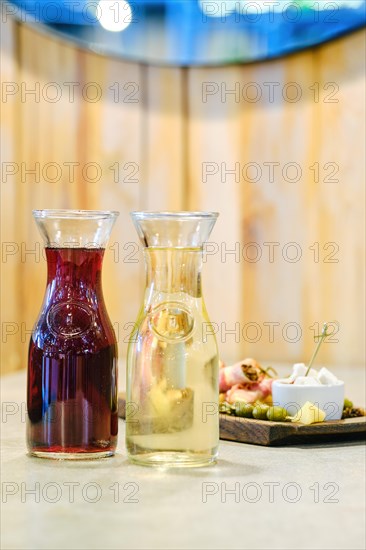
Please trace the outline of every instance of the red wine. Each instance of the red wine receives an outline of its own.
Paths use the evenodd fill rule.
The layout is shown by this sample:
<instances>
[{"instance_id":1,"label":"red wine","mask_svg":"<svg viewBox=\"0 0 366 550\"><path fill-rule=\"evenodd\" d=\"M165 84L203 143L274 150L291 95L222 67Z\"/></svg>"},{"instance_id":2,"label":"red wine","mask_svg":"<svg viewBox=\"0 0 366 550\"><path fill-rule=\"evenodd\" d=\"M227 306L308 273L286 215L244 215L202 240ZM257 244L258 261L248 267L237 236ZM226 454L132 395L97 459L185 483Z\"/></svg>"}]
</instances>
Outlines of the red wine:
<instances>
[{"instance_id":1,"label":"red wine","mask_svg":"<svg viewBox=\"0 0 366 550\"><path fill-rule=\"evenodd\" d=\"M56 453L84 454L88 453L113 454L117 441L118 420L117 399L117 347L114 332L104 304L101 285L101 272L104 250L80 248L47 248L48 277L45 300L30 342L28 369L28 415L27 432L28 448L33 454Z\"/></svg>"}]
</instances>

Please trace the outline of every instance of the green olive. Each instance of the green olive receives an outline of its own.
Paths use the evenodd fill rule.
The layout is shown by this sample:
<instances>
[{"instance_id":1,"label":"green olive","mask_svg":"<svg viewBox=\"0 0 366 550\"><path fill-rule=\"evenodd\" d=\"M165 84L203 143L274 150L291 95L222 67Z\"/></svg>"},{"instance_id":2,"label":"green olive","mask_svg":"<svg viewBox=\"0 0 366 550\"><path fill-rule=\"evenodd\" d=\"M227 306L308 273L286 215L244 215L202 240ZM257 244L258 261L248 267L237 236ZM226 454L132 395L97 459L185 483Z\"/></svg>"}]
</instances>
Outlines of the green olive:
<instances>
[{"instance_id":1,"label":"green olive","mask_svg":"<svg viewBox=\"0 0 366 550\"><path fill-rule=\"evenodd\" d=\"M269 408L269 406L264 404L257 404L254 408L252 412L253 418L262 420L266 420L267 418L267 412Z\"/></svg>"},{"instance_id":2,"label":"green olive","mask_svg":"<svg viewBox=\"0 0 366 550\"><path fill-rule=\"evenodd\" d=\"M345 398L344 403L344 407L343 407L344 409L349 408L353 408L353 402L351 401L347 398Z\"/></svg>"},{"instance_id":3,"label":"green olive","mask_svg":"<svg viewBox=\"0 0 366 550\"><path fill-rule=\"evenodd\" d=\"M240 417L251 418L253 417L253 414L254 406L250 404L237 402L236 404L235 411L236 415Z\"/></svg>"},{"instance_id":4,"label":"green olive","mask_svg":"<svg viewBox=\"0 0 366 550\"><path fill-rule=\"evenodd\" d=\"M288 411L285 409L279 406L271 406L267 411L267 419L271 421L277 421L281 422L285 421L287 416L288 416Z\"/></svg>"},{"instance_id":5,"label":"green olive","mask_svg":"<svg viewBox=\"0 0 366 550\"><path fill-rule=\"evenodd\" d=\"M219 403L219 411L220 413L229 414L229 416L233 412L231 407L229 403L225 402L221 403Z\"/></svg>"}]
</instances>

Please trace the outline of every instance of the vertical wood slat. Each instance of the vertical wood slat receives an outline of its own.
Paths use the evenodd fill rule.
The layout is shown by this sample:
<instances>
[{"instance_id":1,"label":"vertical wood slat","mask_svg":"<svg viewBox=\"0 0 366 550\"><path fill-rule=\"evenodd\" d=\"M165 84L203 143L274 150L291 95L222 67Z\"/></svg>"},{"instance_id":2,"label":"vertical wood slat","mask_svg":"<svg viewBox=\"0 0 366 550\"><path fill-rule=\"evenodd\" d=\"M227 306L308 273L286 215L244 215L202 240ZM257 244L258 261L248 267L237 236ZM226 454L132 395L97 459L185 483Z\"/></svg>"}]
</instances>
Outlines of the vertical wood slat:
<instances>
[{"instance_id":1,"label":"vertical wood slat","mask_svg":"<svg viewBox=\"0 0 366 550\"><path fill-rule=\"evenodd\" d=\"M6 80L26 83L29 90L38 81L42 87L56 81L63 91L60 101L53 105L41 96L38 104L30 96L21 104L20 93L2 106L2 160L27 164L55 162L63 169L60 182L33 182L29 174L22 183L20 173L2 184L2 239L24 248L2 262L4 320L19 323L19 332L2 344L2 367L4 371L25 367L27 340L24 329L30 330L40 307L44 289L45 265L33 254L24 255L25 247L32 248L40 239L30 214L31 208L100 208L121 210L105 259L104 284L107 306L113 320L118 323L121 356L126 353L127 322L133 322L142 297L143 264L136 250L137 238L128 214L132 209L195 209L218 210L222 213L212 235L214 254L208 256L204 268L204 291L211 319L219 325L220 354L230 362L248 354L269 362L305 360L311 353L314 322L337 319L340 323L339 344L324 346L321 359L327 364L363 363L364 318L361 281L364 273L364 240L362 236L364 193L364 56L364 30L319 48L272 62L222 68L190 69L148 67L95 56L21 26L17 40L13 24L8 23L2 34L2 67ZM221 84L230 92L239 82L240 90L250 82L258 84L264 97L255 102L228 94L222 101ZM254 182L252 168L236 182L235 175L222 172L221 162L231 171L239 161L240 169L254 163L262 169L262 177ZM297 323L304 330L300 341L292 343L283 338L282 330L287 322ZM297 263L283 260L282 247L291 241L299 244L303 256ZM282 97L282 87L289 82L296 82L302 91L301 100L292 103ZM84 180L82 169L89 162L99 163L102 177L93 183ZM83 89L91 81L100 86L102 97L94 103L84 99ZM250 241L258 244L263 256L256 262L247 261L254 248L243 259L243 246ZM281 170L290 162L301 167L300 181L287 181ZM338 263L324 263L326 242L339 244ZM217 83L220 91L202 101L202 87L205 82ZM324 165L334 162L339 165L339 184L325 180L332 171ZM331 88L323 89L331 81L339 85L338 103L327 102ZM263 163L279 162L274 181L268 181L268 170ZM269 103L266 82L276 82L276 100ZM80 162L71 183L64 162ZM278 243L273 263L268 260L267 242ZM219 171L204 180L202 171L206 162ZM65 82L77 82L74 101L70 100ZM316 103L310 86L319 81L320 98ZM270 342L267 322L279 323ZM313 163L320 163L320 183L314 178ZM319 243L320 261L315 262L312 244ZM263 332L255 343L255 328L247 323L256 323ZM224 331L234 329L239 322L239 341L233 335ZM239 262L229 251L237 247L239 242Z\"/></svg>"},{"instance_id":2,"label":"vertical wood slat","mask_svg":"<svg viewBox=\"0 0 366 550\"><path fill-rule=\"evenodd\" d=\"M18 126L19 95L15 93L18 79L17 54L17 25L11 21L0 21L0 61L2 86L0 107L1 111L0 137L1 173L1 215L0 219L1 229L1 308L1 367L3 372L9 372L18 369L22 360L18 345L20 330L19 322L21 317L21 309L22 305L19 294L20 278L19 260L20 256L17 235L19 209L17 176L10 174L16 171L18 158L16 154Z\"/></svg>"},{"instance_id":3,"label":"vertical wood slat","mask_svg":"<svg viewBox=\"0 0 366 550\"><path fill-rule=\"evenodd\" d=\"M143 162L143 168L144 180L142 190L143 194L141 200L144 208L148 210L180 210L184 201L185 190L183 153L184 149L184 115L183 111L184 81L183 70L176 68L162 68L153 66L144 68L146 74L144 83L146 88L143 92L145 100L143 106L143 131L146 132Z\"/></svg>"},{"instance_id":4,"label":"vertical wood slat","mask_svg":"<svg viewBox=\"0 0 366 550\"><path fill-rule=\"evenodd\" d=\"M203 278L203 290L210 319L218 341L221 356L227 361L234 361L235 357L242 356L242 343L239 336L233 333L242 321L242 287L241 283L242 269L241 263L236 262L234 256L225 252L233 250L240 239L242 219L241 209L237 207L240 201L241 187L240 182L235 180L235 176L228 176L226 180L222 168L223 164L229 170L233 170L240 157L243 134L240 118L241 105L235 101L222 102L221 83L232 91L238 78L238 68L224 68L193 70L189 74L188 129L189 180L193 182L188 199L189 209L215 211L221 213L206 248ZM213 95L207 95L212 90L220 90ZM204 326L205 336L208 330Z\"/></svg>"},{"instance_id":5,"label":"vertical wood slat","mask_svg":"<svg viewBox=\"0 0 366 550\"><path fill-rule=\"evenodd\" d=\"M327 44L316 51L315 59L320 85L318 130L321 142L318 158L321 169L320 180L316 190L317 194L318 214L317 225L320 243L331 243L327 249L321 252L322 258L313 287L317 288L317 298L309 301L310 307L317 311L317 316L324 315L329 319L339 321L339 332L334 338L340 343L329 343L326 347L325 361L344 364L365 363L364 347L365 335L365 179L366 119L365 58L366 44L364 32L358 32L347 39Z\"/></svg>"},{"instance_id":6,"label":"vertical wood slat","mask_svg":"<svg viewBox=\"0 0 366 550\"><path fill-rule=\"evenodd\" d=\"M20 68L20 84L25 92L21 104L21 123L18 155L21 166L21 176L19 186L19 208L24 211L18 230L18 237L23 253L21 257L21 282L19 289L23 305L21 322L22 330L19 344L22 360L22 366L26 365L29 336L40 309L44 295L46 276L46 266L43 251L43 243L31 214L32 209L62 207L78 207L72 204L72 183L66 173L67 168L66 164L75 153L73 129L73 119L63 83L68 81L67 64L61 74L59 70L62 50L59 43L22 26L20 30L20 46L19 50ZM29 296L29 288L33 288L31 298ZM30 172L34 170L38 171L36 175ZM76 58L73 50L74 62ZM46 50L48 55L43 55Z\"/></svg>"},{"instance_id":7,"label":"vertical wood slat","mask_svg":"<svg viewBox=\"0 0 366 550\"><path fill-rule=\"evenodd\" d=\"M19 60L19 77L18 81L20 90L19 119L19 124L17 132L17 160L19 167L17 182L17 189L19 218L15 236L20 249L19 266L19 272L20 278L17 290L21 303L21 312L19 316L20 333L17 337L17 344L20 355L20 361L19 368L25 368L27 364L27 355L29 336L41 306L46 274L41 254L42 245L31 214L32 208L38 208L42 194L41 185L42 177L41 152L43 144L41 134L45 121L41 107L45 107L42 103L41 87L43 83L41 68L43 62L41 58L41 37L35 34L28 28L21 25L19 29L18 42ZM32 40L32 49L28 47Z\"/></svg>"},{"instance_id":8,"label":"vertical wood slat","mask_svg":"<svg viewBox=\"0 0 366 550\"><path fill-rule=\"evenodd\" d=\"M309 258L306 225L306 209L303 204L303 193L310 184L308 176L308 162L313 153L312 148L313 119L312 114L313 106L308 89L313 79L312 52L305 52L287 59L286 63L265 63L243 68L243 82L256 82L262 93L261 101L248 104L247 110L243 109L241 119L243 127L247 129L242 158L245 166L255 162L261 175L258 180L257 168L253 171L255 179L243 181L244 193L242 204L244 229L243 239L244 243L256 242L255 248L249 247L243 263L243 285L248 284L248 289L244 288L243 321L246 328L244 333L246 354L258 356L258 349L265 362L273 361L273 357L286 357L288 361L304 360L307 327L305 323L302 298L306 281L303 274ZM269 90L268 83L273 83L273 97ZM297 85L286 87L291 82Z\"/></svg>"},{"instance_id":9,"label":"vertical wood slat","mask_svg":"<svg viewBox=\"0 0 366 550\"><path fill-rule=\"evenodd\" d=\"M101 100L95 103L87 104L83 116L86 139L83 163L96 162L101 168L102 178L94 183L88 183L88 209L98 209L119 210L120 214L112 233L110 242L107 248L103 269L103 285L107 308L115 328L118 339L120 356L125 356L130 332L137 315L139 302L142 298L141 287L140 257L138 253L137 238L128 212L139 209L141 182L141 71L138 65L100 58L83 54L87 57L83 78L84 85L94 82L99 86L101 93Z\"/></svg>"}]
</instances>

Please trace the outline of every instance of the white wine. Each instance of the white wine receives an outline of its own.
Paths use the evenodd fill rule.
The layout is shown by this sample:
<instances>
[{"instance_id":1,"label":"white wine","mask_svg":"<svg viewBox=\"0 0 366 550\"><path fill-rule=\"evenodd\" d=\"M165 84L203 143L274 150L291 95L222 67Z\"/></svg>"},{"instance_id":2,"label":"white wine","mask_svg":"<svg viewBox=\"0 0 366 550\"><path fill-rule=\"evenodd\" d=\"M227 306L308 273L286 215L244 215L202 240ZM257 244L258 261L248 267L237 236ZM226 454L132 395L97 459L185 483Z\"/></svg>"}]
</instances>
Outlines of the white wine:
<instances>
[{"instance_id":1,"label":"white wine","mask_svg":"<svg viewBox=\"0 0 366 550\"><path fill-rule=\"evenodd\" d=\"M126 445L131 460L148 465L181 466L194 466L207 464L216 461L219 436L218 417L218 353L213 331L208 330L210 324L201 293L200 270L203 251L199 248L164 248L152 247L145 249L148 272L148 282L144 304L131 339L128 355L127 405L126 410Z\"/></svg>"}]
</instances>

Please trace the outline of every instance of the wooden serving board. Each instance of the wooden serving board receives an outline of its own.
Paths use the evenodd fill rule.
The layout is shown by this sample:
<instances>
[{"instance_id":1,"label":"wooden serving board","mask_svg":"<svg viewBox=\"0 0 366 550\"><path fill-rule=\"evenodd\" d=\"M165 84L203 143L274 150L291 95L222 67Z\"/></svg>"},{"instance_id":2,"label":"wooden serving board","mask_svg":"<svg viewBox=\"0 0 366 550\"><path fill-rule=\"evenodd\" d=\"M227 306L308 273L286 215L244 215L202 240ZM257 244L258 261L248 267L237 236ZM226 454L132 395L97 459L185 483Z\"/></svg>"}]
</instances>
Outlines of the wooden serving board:
<instances>
[{"instance_id":1,"label":"wooden serving board","mask_svg":"<svg viewBox=\"0 0 366 550\"><path fill-rule=\"evenodd\" d=\"M235 417L224 414L220 414L220 439L266 446L275 446L308 443L339 442L360 439L366 439L366 417L361 417L335 421L330 421L306 426L299 423L283 422L275 422ZM118 399L119 411L119 416L125 419L125 394L120 394Z\"/></svg>"}]
</instances>

